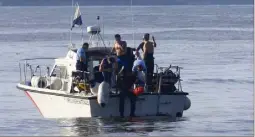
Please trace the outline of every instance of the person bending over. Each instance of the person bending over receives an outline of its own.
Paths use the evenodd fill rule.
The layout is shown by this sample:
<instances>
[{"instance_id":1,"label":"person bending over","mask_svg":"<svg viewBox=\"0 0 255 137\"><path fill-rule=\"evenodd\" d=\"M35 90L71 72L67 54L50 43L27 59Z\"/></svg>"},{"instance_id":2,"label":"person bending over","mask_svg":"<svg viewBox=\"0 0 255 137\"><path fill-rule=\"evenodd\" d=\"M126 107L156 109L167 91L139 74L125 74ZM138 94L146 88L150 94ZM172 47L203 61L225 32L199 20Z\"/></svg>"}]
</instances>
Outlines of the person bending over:
<instances>
[{"instance_id":1,"label":"person bending over","mask_svg":"<svg viewBox=\"0 0 255 137\"><path fill-rule=\"evenodd\" d=\"M112 86L112 76L113 70L114 72L117 68L117 62L115 57L112 57L108 56L104 58L101 62L99 67L99 71L102 72L103 78L104 76L104 81L108 83L109 83L110 86Z\"/></svg>"}]
</instances>

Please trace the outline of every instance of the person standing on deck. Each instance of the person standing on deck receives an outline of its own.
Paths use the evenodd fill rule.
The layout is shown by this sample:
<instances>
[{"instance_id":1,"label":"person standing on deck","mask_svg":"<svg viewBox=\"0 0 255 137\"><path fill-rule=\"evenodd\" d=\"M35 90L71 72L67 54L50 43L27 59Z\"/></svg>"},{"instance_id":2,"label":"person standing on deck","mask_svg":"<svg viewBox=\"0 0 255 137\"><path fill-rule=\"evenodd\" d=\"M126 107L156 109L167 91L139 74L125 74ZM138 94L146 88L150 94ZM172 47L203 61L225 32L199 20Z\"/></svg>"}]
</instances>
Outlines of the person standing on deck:
<instances>
[{"instance_id":1,"label":"person standing on deck","mask_svg":"<svg viewBox=\"0 0 255 137\"><path fill-rule=\"evenodd\" d=\"M152 83L154 67L154 48L156 44L155 45L155 41L153 42L149 41L149 38L150 36L147 32L145 35L144 33L144 37L143 54L143 59L145 63L147 69L146 84L148 86L148 90L152 91ZM154 38L153 39L154 41Z\"/></svg>"},{"instance_id":2,"label":"person standing on deck","mask_svg":"<svg viewBox=\"0 0 255 137\"><path fill-rule=\"evenodd\" d=\"M76 70L85 71L87 71L87 63L86 52L87 48L88 50L89 44L85 42L82 47L77 50L77 55L76 60L77 58L76 66Z\"/></svg>"},{"instance_id":3,"label":"person standing on deck","mask_svg":"<svg viewBox=\"0 0 255 137\"><path fill-rule=\"evenodd\" d=\"M128 63L126 57L126 51L127 45L126 41L122 41L121 38L122 37L118 34L116 34L115 37L115 42L111 52L114 53L112 52L116 52L116 56L117 55L119 70L123 65L126 69L128 67L127 65Z\"/></svg>"}]
</instances>

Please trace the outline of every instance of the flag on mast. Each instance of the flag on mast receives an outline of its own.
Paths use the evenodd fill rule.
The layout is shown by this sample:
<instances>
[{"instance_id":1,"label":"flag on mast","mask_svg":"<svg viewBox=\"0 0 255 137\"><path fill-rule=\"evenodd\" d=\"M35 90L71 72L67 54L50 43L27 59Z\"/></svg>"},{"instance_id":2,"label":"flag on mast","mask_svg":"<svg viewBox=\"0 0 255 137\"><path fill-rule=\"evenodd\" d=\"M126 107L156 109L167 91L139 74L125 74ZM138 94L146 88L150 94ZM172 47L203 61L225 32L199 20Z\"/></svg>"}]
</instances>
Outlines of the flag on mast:
<instances>
[{"instance_id":1,"label":"flag on mast","mask_svg":"<svg viewBox=\"0 0 255 137\"><path fill-rule=\"evenodd\" d=\"M82 25L82 21L81 14L78 3L76 4L76 8L73 21L71 29L71 31L74 26L75 28L75 25L81 26Z\"/></svg>"}]
</instances>

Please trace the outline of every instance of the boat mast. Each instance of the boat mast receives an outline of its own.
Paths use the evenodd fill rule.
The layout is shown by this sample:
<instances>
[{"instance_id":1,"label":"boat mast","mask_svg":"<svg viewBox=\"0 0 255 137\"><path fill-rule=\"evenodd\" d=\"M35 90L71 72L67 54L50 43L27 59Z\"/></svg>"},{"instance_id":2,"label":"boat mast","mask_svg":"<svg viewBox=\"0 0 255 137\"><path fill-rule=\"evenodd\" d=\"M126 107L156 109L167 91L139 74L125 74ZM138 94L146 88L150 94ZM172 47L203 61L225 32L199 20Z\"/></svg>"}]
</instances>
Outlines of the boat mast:
<instances>
[{"instance_id":1,"label":"boat mast","mask_svg":"<svg viewBox=\"0 0 255 137\"><path fill-rule=\"evenodd\" d=\"M102 21L101 21L102 22L102 33L103 33L102 38L104 40L104 14L102 14ZM103 0L103 4L102 5L105 5L104 0ZM103 10L102 11L104 11L104 6L103 6ZM104 13L104 12L103 12ZM104 43L103 44L104 44ZM104 45L105 46L105 45Z\"/></svg>"},{"instance_id":2,"label":"boat mast","mask_svg":"<svg viewBox=\"0 0 255 137\"><path fill-rule=\"evenodd\" d=\"M135 49L135 36L134 23L133 10L133 0L130 1L131 9L131 15L132 19L130 20L132 20L132 24L133 36L133 46Z\"/></svg>"},{"instance_id":3,"label":"boat mast","mask_svg":"<svg viewBox=\"0 0 255 137\"><path fill-rule=\"evenodd\" d=\"M80 26L82 34L82 45L84 41L83 36L83 26L82 28L83 24L83 22ZM81 10L79 10L79 11L81 15L80 16L82 15ZM79 6L79 5L77 1L77 6ZM80 8L81 7L79 7L79 8Z\"/></svg>"},{"instance_id":4,"label":"boat mast","mask_svg":"<svg viewBox=\"0 0 255 137\"><path fill-rule=\"evenodd\" d=\"M72 30L69 30L70 35L69 33L70 37L70 43L72 47ZM71 28L72 26L72 24L73 16L71 15L70 26ZM73 12L73 0L72 1L72 9L71 7L72 11L71 13Z\"/></svg>"}]
</instances>

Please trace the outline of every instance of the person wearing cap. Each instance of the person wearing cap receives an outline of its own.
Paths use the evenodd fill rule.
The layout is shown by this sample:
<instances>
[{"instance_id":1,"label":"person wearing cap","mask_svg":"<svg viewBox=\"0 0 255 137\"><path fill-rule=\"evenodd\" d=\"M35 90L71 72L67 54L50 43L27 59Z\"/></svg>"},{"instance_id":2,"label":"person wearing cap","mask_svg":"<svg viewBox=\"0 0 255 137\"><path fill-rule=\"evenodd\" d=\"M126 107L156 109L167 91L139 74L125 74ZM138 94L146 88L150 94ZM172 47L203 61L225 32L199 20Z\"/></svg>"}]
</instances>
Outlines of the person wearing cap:
<instances>
[{"instance_id":1,"label":"person wearing cap","mask_svg":"<svg viewBox=\"0 0 255 137\"><path fill-rule=\"evenodd\" d=\"M132 69L133 74L137 77L136 83L134 83L140 86L144 86L144 85L146 81L145 74L146 76L147 70L146 66L143 60L138 59L138 60L135 61Z\"/></svg>"},{"instance_id":2,"label":"person wearing cap","mask_svg":"<svg viewBox=\"0 0 255 137\"><path fill-rule=\"evenodd\" d=\"M77 54L76 58L77 62L76 63L76 70L85 71L87 71L87 65L86 50L88 49L89 45L89 44L85 42L82 47L77 50Z\"/></svg>"},{"instance_id":3,"label":"person wearing cap","mask_svg":"<svg viewBox=\"0 0 255 137\"><path fill-rule=\"evenodd\" d=\"M146 66L143 60L142 60L139 59L135 61L132 69L133 72L141 71L145 71L146 73L147 69Z\"/></svg>"},{"instance_id":4,"label":"person wearing cap","mask_svg":"<svg viewBox=\"0 0 255 137\"><path fill-rule=\"evenodd\" d=\"M146 66L144 62L141 58L139 53L136 55L137 59L136 61L135 59L132 70L133 73L136 77L135 86L135 90L134 88L133 93L137 96L142 93L144 92L144 88L146 81L146 76L147 70Z\"/></svg>"},{"instance_id":5,"label":"person wearing cap","mask_svg":"<svg viewBox=\"0 0 255 137\"><path fill-rule=\"evenodd\" d=\"M142 72L146 73L147 71L147 70L144 60L143 61L139 53L137 54L136 55L136 59L133 64L132 71L132 72L136 74L138 72Z\"/></svg>"},{"instance_id":6,"label":"person wearing cap","mask_svg":"<svg viewBox=\"0 0 255 137\"><path fill-rule=\"evenodd\" d=\"M114 72L117 68L117 59L114 57L107 56L103 59L102 60L99 66L99 71L102 72L103 78L104 76L104 81L108 83L109 83L110 86L112 86L112 76L113 70Z\"/></svg>"}]
</instances>

